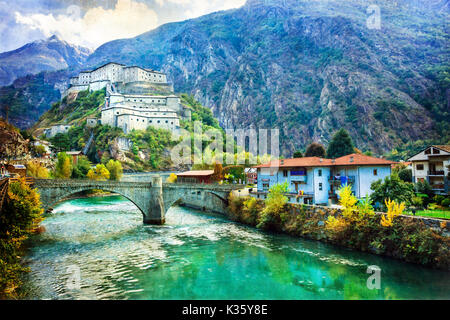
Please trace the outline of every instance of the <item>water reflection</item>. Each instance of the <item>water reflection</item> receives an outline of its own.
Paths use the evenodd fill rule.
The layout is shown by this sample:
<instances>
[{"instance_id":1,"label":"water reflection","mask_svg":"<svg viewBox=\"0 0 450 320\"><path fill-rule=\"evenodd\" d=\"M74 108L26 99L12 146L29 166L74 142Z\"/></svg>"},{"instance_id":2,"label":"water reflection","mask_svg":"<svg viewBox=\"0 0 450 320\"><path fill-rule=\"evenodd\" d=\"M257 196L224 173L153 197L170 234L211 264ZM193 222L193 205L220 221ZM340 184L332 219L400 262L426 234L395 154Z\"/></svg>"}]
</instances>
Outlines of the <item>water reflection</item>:
<instances>
[{"instance_id":1,"label":"water reflection","mask_svg":"<svg viewBox=\"0 0 450 320\"><path fill-rule=\"evenodd\" d=\"M59 205L44 222L47 232L34 238L33 246L27 258L32 271L27 278L28 298L37 299L49 298L54 299L408 299L449 298L450 284L448 273L424 268L384 258L329 246L322 243L265 233L213 216L208 216L190 209L177 207L170 209L164 226L143 226L141 212L122 197L109 197L72 200ZM378 265L382 270L381 290L369 290L366 286L368 275L366 271L368 265ZM79 266L81 273L81 288L77 290L67 290L66 282L68 278L67 269L71 265Z\"/></svg>"}]
</instances>

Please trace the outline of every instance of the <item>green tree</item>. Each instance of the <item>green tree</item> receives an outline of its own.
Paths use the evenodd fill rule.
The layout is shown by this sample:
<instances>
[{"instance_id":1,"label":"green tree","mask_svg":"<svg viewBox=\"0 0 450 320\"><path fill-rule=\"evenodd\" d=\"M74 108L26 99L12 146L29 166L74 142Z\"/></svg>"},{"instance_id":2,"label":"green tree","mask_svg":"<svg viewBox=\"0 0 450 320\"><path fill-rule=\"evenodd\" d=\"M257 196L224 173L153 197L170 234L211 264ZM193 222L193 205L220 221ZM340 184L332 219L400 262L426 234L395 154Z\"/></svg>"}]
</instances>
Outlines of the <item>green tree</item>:
<instances>
[{"instance_id":1,"label":"green tree","mask_svg":"<svg viewBox=\"0 0 450 320\"><path fill-rule=\"evenodd\" d=\"M13 290L21 284L21 274L27 270L21 263L20 256L23 251L23 243L26 239L34 230L42 220L42 212L40 199L38 193L27 184L23 178L18 181L11 183L8 188L8 196L5 201L0 216L0 298L16 298Z\"/></svg>"},{"instance_id":2,"label":"green tree","mask_svg":"<svg viewBox=\"0 0 450 320\"><path fill-rule=\"evenodd\" d=\"M89 171L91 167L91 163L86 156L79 156L76 164L73 168L72 174L72 178L79 179L86 178L87 174Z\"/></svg>"},{"instance_id":3,"label":"green tree","mask_svg":"<svg viewBox=\"0 0 450 320\"><path fill-rule=\"evenodd\" d=\"M68 135L68 134L59 133L54 136L54 137L50 139L51 144L51 148L52 148L54 152L58 152L69 151L70 149L70 139Z\"/></svg>"},{"instance_id":4,"label":"green tree","mask_svg":"<svg viewBox=\"0 0 450 320\"><path fill-rule=\"evenodd\" d=\"M312 142L307 148L305 153L305 157L321 157L321 158L325 157L326 153L324 146L316 142Z\"/></svg>"},{"instance_id":5,"label":"green tree","mask_svg":"<svg viewBox=\"0 0 450 320\"><path fill-rule=\"evenodd\" d=\"M294 158L302 158L303 156L302 152L299 150L298 150L294 152L293 157Z\"/></svg>"},{"instance_id":6,"label":"green tree","mask_svg":"<svg viewBox=\"0 0 450 320\"><path fill-rule=\"evenodd\" d=\"M336 158L351 154L354 152L354 145L352 139L349 134L345 129L342 128L336 132L333 137L329 145L326 153L328 158Z\"/></svg>"},{"instance_id":7,"label":"green tree","mask_svg":"<svg viewBox=\"0 0 450 320\"><path fill-rule=\"evenodd\" d=\"M117 181L120 180L123 174L123 170L122 165L120 161L111 159L112 160L109 160L106 166L107 170L109 171L110 175L109 179Z\"/></svg>"},{"instance_id":8,"label":"green tree","mask_svg":"<svg viewBox=\"0 0 450 320\"><path fill-rule=\"evenodd\" d=\"M412 170L410 169L404 168L406 169L401 169L398 173L399 178L404 181L407 182L412 182Z\"/></svg>"},{"instance_id":9,"label":"green tree","mask_svg":"<svg viewBox=\"0 0 450 320\"><path fill-rule=\"evenodd\" d=\"M389 199L397 202L398 203L404 202L406 205L410 205L414 195L413 184L405 182L399 178L397 174L393 174L387 177L383 180L377 180L371 184L371 188L373 192L370 197L373 202L383 206L385 205L385 201Z\"/></svg>"},{"instance_id":10,"label":"green tree","mask_svg":"<svg viewBox=\"0 0 450 320\"><path fill-rule=\"evenodd\" d=\"M53 174L55 178L65 179L69 179L71 177L73 168L72 165L72 158L64 152L60 152L57 156L57 162L56 162L54 174Z\"/></svg>"}]
</instances>

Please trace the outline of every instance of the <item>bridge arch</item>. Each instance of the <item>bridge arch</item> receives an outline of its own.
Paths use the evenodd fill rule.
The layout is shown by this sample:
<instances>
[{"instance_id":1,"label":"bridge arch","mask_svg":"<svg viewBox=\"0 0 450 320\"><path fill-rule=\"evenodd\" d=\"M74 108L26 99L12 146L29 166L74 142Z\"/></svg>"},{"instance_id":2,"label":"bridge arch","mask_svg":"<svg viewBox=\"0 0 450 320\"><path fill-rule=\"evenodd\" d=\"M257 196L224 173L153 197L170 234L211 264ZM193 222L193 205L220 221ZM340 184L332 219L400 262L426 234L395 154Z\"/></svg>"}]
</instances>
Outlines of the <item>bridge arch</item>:
<instances>
[{"instance_id":1,"label":"bridge arch","mask_svg":"<svg viewBox=\"0 0 450 320\"><path fill-rule=\"evenodd\" d=\"M81 188L80 190L71 192L67 192L62 194L56 198L52 199L49 203L44 205L43 201L42 203L45 210L50 210L54 208L57 204L63 201L68 200L69 197L76 194L95 189L113 193L118 194L122 196L135 205L144 216L145 216L145 212L143 210L133 199L119 191L115 190L109 190L106 188L99 188L101 189L93 188Z\"/></svg>"},{"instance_id":2,"label":"bridge arch","mask_svg":"<svg viewBox=\"0 0 450 320\"><path fill-rule=\"evenodd\" d=\"M57 203L71 195L89 190L96 189L117 193L121 195L133 203L143 213L143 219L145 223L153 223L157 224L164 223L164 217L158 199L158 188L154 188L152 183L134 182L106 181L82 180L62 180L36 179L34 184L41 196L41 201L45 210L52 208Z\"/></svg>"},{"instance_id":3,"label":"bridge arch","mask_svg":"<svg viewBox=\"0 0 450 320\"><path fill-rule=\"evenodd\" d=\"M201 187L197 188L192 186L189 188L184 188L174 187L164 188L163 195L164 193L164 207L166 213L174 204L179 203L202 210L215 211L213 212L224 213L228 204L227 193L222 192L218 192Z\"/></svg>"}]
</instances>

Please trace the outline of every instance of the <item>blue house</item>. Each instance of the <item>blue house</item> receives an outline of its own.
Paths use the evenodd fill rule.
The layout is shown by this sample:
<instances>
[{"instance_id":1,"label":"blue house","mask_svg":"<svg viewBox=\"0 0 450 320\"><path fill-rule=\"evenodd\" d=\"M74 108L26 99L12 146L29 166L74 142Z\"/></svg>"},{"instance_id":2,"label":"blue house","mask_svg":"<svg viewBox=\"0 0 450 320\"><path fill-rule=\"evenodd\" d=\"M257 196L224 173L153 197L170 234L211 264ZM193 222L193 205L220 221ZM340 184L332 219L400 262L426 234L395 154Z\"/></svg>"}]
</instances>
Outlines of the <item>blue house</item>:
<instances>
[{"instance_id":1,"label":"blue house","mask_svg":"<svg viewBox=\"0 0 450 320\"><path fill-rule=\"evenodd\" d=\"M270 163L256 166L257 170L257 191L252 191L251 195L257 198L265 199L270 187L278 183L288 182L289 188L288 198L290 203L321 204L328 204L337 202L337 191L341 185L350 184L353 192L357 198L363 198L372 192L370 188L372 182L390 176L391 172L391 165L396 163L387 160L360 154L351 154L335 159L327 159L316 157L311 157L277 160Z\"/></svg>"}]
</instances>

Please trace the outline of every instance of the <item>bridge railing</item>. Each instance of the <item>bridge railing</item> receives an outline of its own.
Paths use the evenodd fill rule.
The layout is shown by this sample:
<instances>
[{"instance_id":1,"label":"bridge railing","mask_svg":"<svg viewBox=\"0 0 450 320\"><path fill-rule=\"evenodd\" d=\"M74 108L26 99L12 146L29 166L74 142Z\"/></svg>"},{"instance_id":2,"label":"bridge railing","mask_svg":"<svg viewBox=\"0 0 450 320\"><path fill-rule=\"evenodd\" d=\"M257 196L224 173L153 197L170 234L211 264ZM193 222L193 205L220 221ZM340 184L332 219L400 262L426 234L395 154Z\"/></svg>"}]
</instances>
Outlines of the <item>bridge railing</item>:
<instances>
[{"instance_id":1,"label":"bridge railing","mask_svg":"<svg viewBox=\"0 0 450 320\"><path fill-rule=\"evenodd\" d=\"M109 186L113 185L116 186L152 186L151 182L136 182L126 181L104 180L78 179L34 179L34 185L58 186L62 186L67 185L67 186L74 185Z\"/></svg>"},{"instance_id":2,"label":"bridge railing","mask_svg":"<svg viewBox=\"0 0 450 320\"><path fill-rule=\"evenodd\" d=\"M163 187L185 188L187 187L191 188L212 189L229 190L233 190L242 189L246 187L246 185L240 184L216 184L210 183L212 184L192 183L171 183L163 182Z\"/></svg>"}]
</instances>

